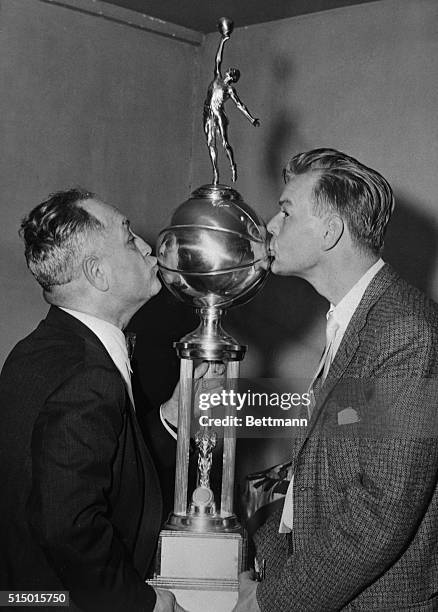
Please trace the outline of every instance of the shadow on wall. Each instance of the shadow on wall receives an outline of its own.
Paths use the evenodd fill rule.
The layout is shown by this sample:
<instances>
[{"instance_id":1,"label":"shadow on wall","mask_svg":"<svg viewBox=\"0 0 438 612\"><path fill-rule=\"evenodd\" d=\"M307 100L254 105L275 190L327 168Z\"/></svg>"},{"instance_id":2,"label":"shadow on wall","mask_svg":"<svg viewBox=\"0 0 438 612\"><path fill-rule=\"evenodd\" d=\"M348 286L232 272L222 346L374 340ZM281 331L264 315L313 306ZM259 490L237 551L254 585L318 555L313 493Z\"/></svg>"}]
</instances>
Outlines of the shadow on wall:
<instances>
[{"instance_id":1,"label":"shadow on wall","mask_svg":"<svg viewBox=\"0 0 438 612\"><path fill-rule=\"evenodd\" d=\"M306 149L306 144L301 136L299 131L300 119L295 109L289 103L285 108L284 104L293 99L293 66L289 57L278 56L273 59L269 72L271 85L267 90L270 96L269 100L270 116L263 121L264 125L269 125L270 130L265 143L265 152L262 158L262 164L264 180L268 180L274 190L278 189L278 177L281 176L282 169L293 152Z\"/></svg>"},{"instance_id":2,"label":"shadow on wall","mask_svg":"<svg viewBox=\"0 0 438 612\"><path fill-rule=\"evenodd\" d=\"M438 251L437 238L437 227L434 219L425 213L420 212L421 206L408 200L403 196L396 195L396 207L389 225L385 242L384 257L400 274L406 280L430 296L431 296L433 275Z\"/></svg>"},{"instance_id":3,"label":"shadow on wall","mask_svg":"<svg viewBox=\"0 0 438 612\"><path fill-rule=\"evenodd\" d=\"M264 160L264 167L265 175L271 183L273 189L278 189L279 181L278 177L281 177L283 169L288 160L296 150L305 150L306 146L300 144L296 126L298 122L291 117L291 113L287 111L279 111L275 116L272 122L270 133L267 139ZM292 149L290 143L294 143Z\"/></svg>"},{"instance_id":4,"label":"shadow on wall","mask_svg":"<svg viewBox=\"0 0 438 612\"><path fill-rule=\"evenodd\" d=\"M310 330L327 309L325 300L319 296L307 282L295 277L279 277L271 274L262 290L252 301L238 309L230 311L226 321L239 341L243 341L249 346L251 350L259 354L256 370L249 373L251 377L275 378L281 375L278 360L278 356L290 345L304 343Z\"/></svg>"},{"instance_id":5,"label":"shadow on wall","mask_svg":"<svg viewBox=\"0 0 438 612\"><path fill-rule=\"evenodd\" d=\"M129 330L136 333L135 359L137 386L137 397L147 398L144 403L156 407L169 398L179 377L180 362L172 344L198 325L198 320L193 310L172 296L164 286L160 293L141 308L134 316L129 325Z\"/></svg>"}]
</instances>

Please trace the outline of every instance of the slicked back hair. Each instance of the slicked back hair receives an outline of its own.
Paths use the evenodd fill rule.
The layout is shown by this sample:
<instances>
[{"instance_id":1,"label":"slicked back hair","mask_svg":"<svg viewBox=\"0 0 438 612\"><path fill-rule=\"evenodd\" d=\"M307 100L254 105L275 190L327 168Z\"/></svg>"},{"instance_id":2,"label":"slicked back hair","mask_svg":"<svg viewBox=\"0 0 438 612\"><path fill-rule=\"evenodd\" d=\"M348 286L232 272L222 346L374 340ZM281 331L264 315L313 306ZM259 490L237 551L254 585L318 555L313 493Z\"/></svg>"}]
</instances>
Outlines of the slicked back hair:
<instances>
[{"instance_id":1,"label":"slicked back hair","mask_svg":"<svg viewBox=\"0 0 438 612\"><path fill-rule=\"evenodd\" d=\"M64 285L79 277L82 261L87 243L92 233L104 229L103 225L98 219L81 207L81 202L96 197L93 193L80 188L74 188L68 190L56 192L36 207L22 220L20 232L25 244L25 254L27 265L38 282L46 292L50 292L54 286Z\"/></svg>"},{"instance_id":2,"label":"slicked back hair","mask_svg":"<svg viewBox=\"0 0 438 612\"><path fill-rule=\"evenodd\" d=\"M382 175L351 157L334 149L322 148L295 155L284 168L283 175L286 184L293 176L314 172L319 174L313 192L316 215L331 209L337 212L346 222L352 238L357 246L377 254L382 250L386 228L394 207L394 197L390 185Z\"/></svg>"}]
</instances>

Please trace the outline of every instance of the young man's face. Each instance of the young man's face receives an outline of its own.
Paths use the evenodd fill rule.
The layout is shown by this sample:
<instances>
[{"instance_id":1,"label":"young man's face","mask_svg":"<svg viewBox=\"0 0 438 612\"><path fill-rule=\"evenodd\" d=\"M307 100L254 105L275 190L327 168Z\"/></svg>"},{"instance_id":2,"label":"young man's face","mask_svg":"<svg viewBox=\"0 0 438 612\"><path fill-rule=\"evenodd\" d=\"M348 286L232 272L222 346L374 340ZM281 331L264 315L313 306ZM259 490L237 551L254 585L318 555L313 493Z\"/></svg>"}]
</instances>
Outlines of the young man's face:
<instances>
[{"instance_id":1,"label":"young man's face","mask_svg":"<svg viewBox=\"0 0 438 612\"><path fill-rule=\"evenodd\" d=\"M161 284L157 277L157 259L150 255L151 247L132 231L126 217L116 208L95 200L88 200L81 205L101 221L105 226L101 256L108 272L111 295L122 305L139 307L160 291Z\"/></svg>"},{"instance_id":2,"label":"young man's face","mask_svg":"<svg viewBox=\"0 0 438 612\"><path fill-rule=\"evenodd\" d=\"M313 188L319 175L312 173L293 176L286 185L281 195L279 202L280 210L268 223L268 230L273 236L271 240L271 253L274 259L271 268L273 273L280 275L292 275L307 278L309 274L318 264L323 253L322 246L322 238L324 234L324 216L318 217L313 213Z\"/></svg>"}]
</instances>

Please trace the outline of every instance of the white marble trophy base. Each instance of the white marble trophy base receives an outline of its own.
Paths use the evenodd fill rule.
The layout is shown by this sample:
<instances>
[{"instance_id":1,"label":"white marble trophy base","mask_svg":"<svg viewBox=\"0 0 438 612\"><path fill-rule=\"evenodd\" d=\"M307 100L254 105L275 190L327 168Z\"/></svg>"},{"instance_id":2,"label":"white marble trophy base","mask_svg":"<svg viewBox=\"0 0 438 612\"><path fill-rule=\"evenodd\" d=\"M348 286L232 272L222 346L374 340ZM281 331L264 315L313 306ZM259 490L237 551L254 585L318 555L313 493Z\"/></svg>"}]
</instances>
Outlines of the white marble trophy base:
<instances>
[{"instance_id":1,"label":"white marble trophy base","mask_svg":"<svg viewBox=\"0 0 438 612\"><path fill-rule=\"evenodd\" d=\"M243 568L244 554L243 537L238 533L199 533L188 531L163 530L160 534L157 556L157 566L154 578L147 581L151 586L171 590L181 606L190 612L231 612L237 601L238 593L238 574Z\"/></svg>"}]
</instances>

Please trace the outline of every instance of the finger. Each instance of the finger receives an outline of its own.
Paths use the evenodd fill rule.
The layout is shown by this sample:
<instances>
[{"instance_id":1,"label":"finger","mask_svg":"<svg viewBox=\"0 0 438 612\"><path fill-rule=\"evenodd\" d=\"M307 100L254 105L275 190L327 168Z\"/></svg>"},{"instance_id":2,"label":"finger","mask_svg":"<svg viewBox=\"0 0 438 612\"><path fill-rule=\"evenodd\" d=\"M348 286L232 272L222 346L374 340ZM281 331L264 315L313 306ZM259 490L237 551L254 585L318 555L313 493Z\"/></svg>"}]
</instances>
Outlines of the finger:
<instances>
[{"instance_id":1,"label":"finger","mask_svg":"<svg viewBox=\"0 0 438 612\"><path fill-rule=\"evenodd\" d=\"M224 374L226 366L223 362L214 362L210 363L210 369L212 376L221 376Z\"/></svg>"},{"instance_id":2,"label":"finger","mask_svg":"<svg viewBox=\"0 0 438 612\"><path fill-rule=\"evenodd\" d=\"M199 380L198 379L203 377L207 372L209 368L209 362L203 361L196 367L193 376L195 380Z\"/></svg>"},{"instance_id":3,"label":"finger","mask_svg":"<svg viewBox=\"0 0 438 612\"><path fill-rule=\"evenodd\" d=\"M208 391L211 393L216 392L221 392L224 388L224 380L218 377L212 378L208 378L204 377L201 381L198 382L199 390Z\"/></svg>"},{"instance_id":4,"label":"finger","mask_svg":"<svg viewBox=\"0 0 438 612\"><path fill-rule=\"evenodd\" d=\"M244 571L246 572L242 572L239 576L239 583L241 583L249 581L253 582L253 573L250 571Z\"/></svg>"},{"instance_id":5,"label":"finger","mask_svg":"<svg viewBox=\"0 0 438 612\"><path fill-rule=\"evenodd\" d=\"M225 365L221 362L211 362L203 361L195 368L194 375L195 380L205 377L205 379L210 378L218 377L223 375L225 371Z\"/></svg>"}]
</instances>

